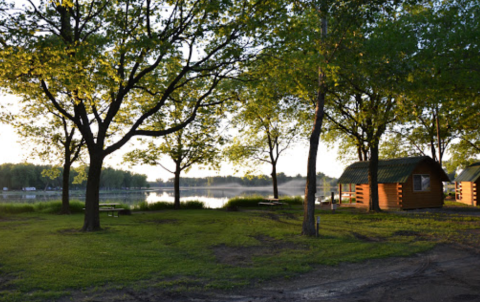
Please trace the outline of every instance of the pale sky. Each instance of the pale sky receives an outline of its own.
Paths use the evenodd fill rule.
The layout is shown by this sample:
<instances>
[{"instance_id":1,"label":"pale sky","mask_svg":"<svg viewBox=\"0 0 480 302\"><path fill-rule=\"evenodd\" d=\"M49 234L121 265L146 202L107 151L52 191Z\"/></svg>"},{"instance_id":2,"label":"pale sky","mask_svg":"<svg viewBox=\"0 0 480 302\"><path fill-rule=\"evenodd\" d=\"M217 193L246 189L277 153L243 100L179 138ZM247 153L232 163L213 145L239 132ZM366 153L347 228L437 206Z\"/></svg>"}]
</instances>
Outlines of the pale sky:
<instances>
[{"instance_id":1,"label":"pale sky","mask_svg":"<svg viewBox=\"0 0 480 302\"><path fill-rule=\"evenodd\" d=\"M10 125L0 124L0 164L7 163L20 163L26 161L35 164L42 164L42 162L32 160L30 156L30 150L27 146L23 146L19 142L20 138L16 134ZM154 167L146 165L138 165L131 168L122 163L122 157L125 152L135 148L136 139L134 138L123 148L115 152L105 159L105 166L109 166L113 168L127 170L147 175L149 181L153 181L159 178L166 180L174 176L160 167ZM293 147L280 157L277 168L277 172L282 172L289 176L294 176L298 174L305 176L307 170L308 144L300 144ZM336 150L328 150L324 144L320 144L318 153L317 172L321 172L332 177L339 177L346 166L336 159ZM182 176L190 177L223 176L233 175L238 176L244 176L243 173L236 173L234 167L228 163L224 163L219 171L214 171L203 169L193 168L187 173L183 173ZM271 171L271 166L265 165L260 168L260 173L269 175ZM7 101L14 102L15 98L11 96L0 96L2 105ZM161 163L168 168L173 168L172 162L166 159Z\"/></svg>"},{"instance_id":2,"label":"pale sky","mask_svg":"<svg viewBox=\"0 0 480 302\"><path fill-rule=\"evenodd\" d=\"M29 149L19 143L19 138L9 125L0 124L0 164L7 163L20 163L25 161L36 164L43 164L41 162L29 159ZM281 157L280 157L277 170L290 176L294 176L298 174L306 175L307 160L308 154L308 146L304 145L300 145L294 147ZM133 148L135 140L132 140L129 146L114 153L106 159L105 165L118 169L129 170L137 173L146 174L149 181L153 181L159 178L167 179L174 176L160 167L154 167L146 165L138 165L131 168L122 163L122 157L126 149ZM330 151L322 144L319 149L317 168L317 172L322 172L331 177L339 177L346 166L336 160L336 153L334 150ZM210 171L210 170L194 168L181 176L194 177L200 177L220 175L223 176L234 175L234 167L227 163L224 163L220 171ZM269 165L264 165L260 171L264 174L269 175L271 168ZM161 163L168 167L173 168L173 165L166 159ZM244 176L240 173L235 176Z\"/></svg>"}]
</instances>

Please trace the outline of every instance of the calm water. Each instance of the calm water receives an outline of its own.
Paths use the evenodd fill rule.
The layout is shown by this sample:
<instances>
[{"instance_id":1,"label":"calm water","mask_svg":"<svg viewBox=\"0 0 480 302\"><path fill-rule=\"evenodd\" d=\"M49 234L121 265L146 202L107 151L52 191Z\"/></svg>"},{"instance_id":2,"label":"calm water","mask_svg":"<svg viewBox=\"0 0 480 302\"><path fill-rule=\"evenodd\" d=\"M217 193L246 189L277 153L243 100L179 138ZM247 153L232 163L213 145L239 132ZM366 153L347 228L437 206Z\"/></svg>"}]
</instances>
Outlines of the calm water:
<instances>
[{"instance_id":1,"label":"calm water","mask_svg":"<svg viewBox=\"0 0 480 302\"><path fill-rule=\"evenodd\" d=\"M220 208L231 198L241 196L262 195L260 196L268 197L273 195L271 187L247 187L235 186L233 187L195 188L181 188L181 201L196 200L204 202L207 207L214 208ZM153 188L144 192L140 192L104 193L100 193L100 202L110 201L133 205L143 202L153 203L159 201L174 202L174 193L173 188ZM0 196L0 203L33 203L37 202L57 200L61 199L61 192L50 192L37 191L33 192L4 192ZM282 196L298 196L304 194L304 187L279 187L279 194ZM71 199L76 199L82 201L86 197L82 194L71 192ZM329 196L329 192L317 195ZM317 192L323 192L320 187Z\"/></svg>"}]
</instances>

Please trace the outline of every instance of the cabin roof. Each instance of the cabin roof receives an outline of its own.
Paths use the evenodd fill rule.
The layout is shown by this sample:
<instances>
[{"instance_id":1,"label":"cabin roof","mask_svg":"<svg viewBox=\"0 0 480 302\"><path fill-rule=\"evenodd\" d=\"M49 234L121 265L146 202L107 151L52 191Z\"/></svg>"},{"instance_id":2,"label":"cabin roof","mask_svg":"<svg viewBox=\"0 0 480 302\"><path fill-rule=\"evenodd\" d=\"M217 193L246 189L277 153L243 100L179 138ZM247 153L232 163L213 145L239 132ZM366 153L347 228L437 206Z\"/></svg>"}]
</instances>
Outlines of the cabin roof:
<instances>
[{"instance_id":1,"label":"cabin roof","mask_svg":"<svg viewBox=\"0 0 480 302\"><path fill-rule=\"evenodd\" d=\"M480 162L477 162L467 167L455 178L455 182L475 182L480 176Z\"/></svg>"},{"instance_id":2,"label":"cabin roof","mask_svg":"<svg viewBox=\"0 0 480 302\"><path fill-rule=\"evenodd\" d=\"M391 159L383 160L379 160L378 167L378 183L405 183L416 167L421 163L426 161L426 162L434 167L442 181L449 181L448 177L441 167L434 160L427 156L421 156L419 157L411 157ZM369 161L365 161L361 162L357 162L347 167L339 179L337 183L347 183L364 184L368 183L368 173Z\"/></svg>"}]
</instances>

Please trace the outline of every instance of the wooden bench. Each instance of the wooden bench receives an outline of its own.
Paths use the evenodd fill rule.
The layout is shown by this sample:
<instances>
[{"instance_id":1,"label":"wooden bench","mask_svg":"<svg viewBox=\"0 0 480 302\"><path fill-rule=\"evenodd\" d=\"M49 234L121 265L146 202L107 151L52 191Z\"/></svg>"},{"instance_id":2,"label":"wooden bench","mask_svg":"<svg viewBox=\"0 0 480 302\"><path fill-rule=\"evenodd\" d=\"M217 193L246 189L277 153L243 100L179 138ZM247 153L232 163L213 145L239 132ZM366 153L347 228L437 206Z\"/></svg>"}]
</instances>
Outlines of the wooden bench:
<instances>
[{"instance_id":1,"label":"wooden bench","mask_svg":"<svg viewBox=\"0 0 480 302\"><path fill-rule=\"evenodd\" d=\"M119 212L125 209L121 208L109 207L100 207L99 210L101 212L107 212L107 215L113 217L119 217ZM117 216L115 216L115 211L117 214Z\"/></svg>"},{"instance_id":2,"label":"wooden bench","mask_svg":"<svg viewBox=\"0 0 480 302\"><path fill-rule=\"evenodd\" d=\"M270 198L266 198L264 200L266 201L262 202L259 202L258 205L276 206L283 205L289 205L288 203L284 203L279 200L281 199Z\"/></svg>"},{"instance_id":3,"label":"wooden bench","mask_svg":"<svg viewBox=\"0 0 480 302\"><path fill-rule=\"evenodd\" d=\"M118 218L119 216L120 211L124 210L124 208L116 208L115 206L120 204L118 203L100 203L99 206L99 212L107 212L108 217L109 216ZM115 213L116 211L117 215L115 217ZM85 208L82 209L85 210Z\"/></svg>"},{"instance_id":4,"label":"wooden bench","mask_svg":"<svg viewBox=\"0 0 480 302\"><path fill-rule=\"evenodd\" d=\"M272 202L259 202L258 205L265 205L272 206L277 205Z\"/></svg>"}]
</instances>

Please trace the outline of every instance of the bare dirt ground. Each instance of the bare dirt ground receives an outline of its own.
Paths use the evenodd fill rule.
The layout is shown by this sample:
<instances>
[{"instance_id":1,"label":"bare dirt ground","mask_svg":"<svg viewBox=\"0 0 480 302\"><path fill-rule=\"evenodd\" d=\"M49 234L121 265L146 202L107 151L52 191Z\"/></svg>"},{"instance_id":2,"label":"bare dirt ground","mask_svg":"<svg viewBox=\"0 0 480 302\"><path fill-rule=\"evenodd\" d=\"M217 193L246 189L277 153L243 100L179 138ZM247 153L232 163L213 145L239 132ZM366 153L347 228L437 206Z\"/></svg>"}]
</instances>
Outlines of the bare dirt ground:
<instances>
[{"instance_id":1,"label":"bare dirt ground","mask_svg":"<svg viewBox=\"0 0 480 302\"><path fill-rule=\"evenodd\" d=\"M72 296L65 297L64 301L147 301L236 302L287 302L300 301L365 302L376 301L381 302L420 301L425 302L454 301L480 301L480 243L480 231L474 230L469 238L473 240L453 245L438 245L430 251L407 257L399 257L371 260L360 263L347 263L336 266L319 266L310 272L289 280L281 279L273 280L260 284L255 284L247 288L233 290L189 291L173 292L167 289L148 287L143 290L124 289L116 290L98 288L93 291L71 292ZM405 215L422 213L426 211L458 215L480 215L480 208L445 207L441 209L418 210L403 212Z\"/></svg>"},{"instance_id":2,"label":"bare dirt ground","mask_svg":"<svg viewBox=\"0 0 480 302\"><path fill-rule=\"evenodd\" d=\"M365 302L376 301L380 302L413 301L431 302L448 301L480 301L480 254L472 250L449 245L441 245L428 252L408 257L371 260L361 263L351 264L342 264L335 267L321 266L308 273L291 280L274 280L245 289L229 291L210 291L175 293L160 289L147 289L140 292L126 289L118 291L107 291L91 293L83 292L72 293L73 297L69 297L64 301L103 301L153 301L230 302L287 302L300 301Z\"/></svg>"}]
</instances>

